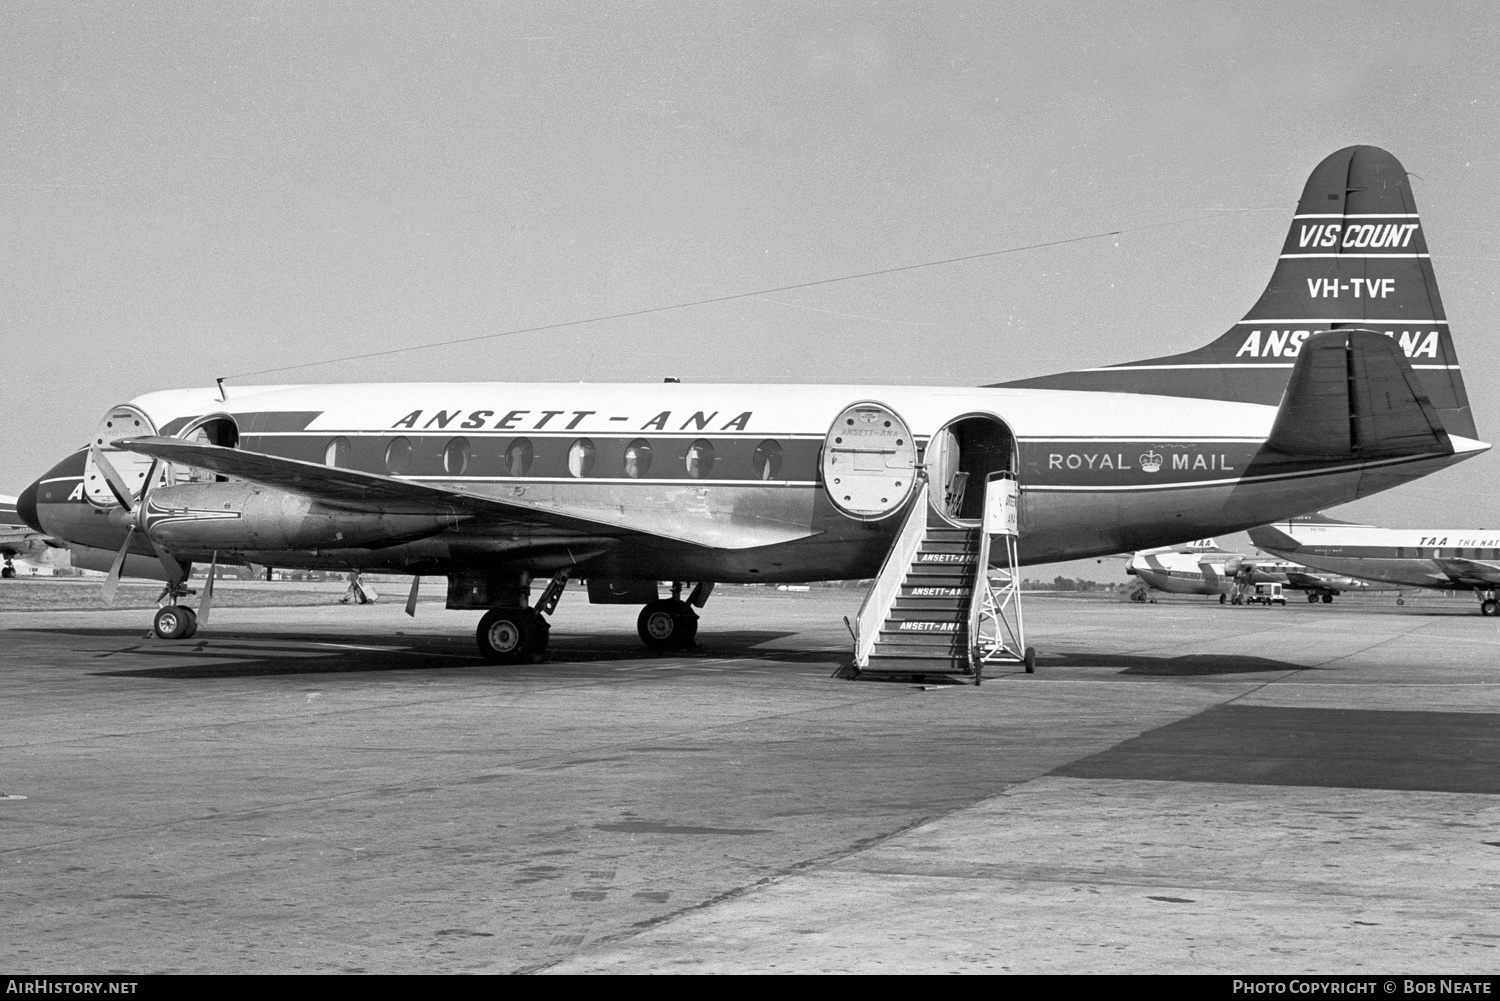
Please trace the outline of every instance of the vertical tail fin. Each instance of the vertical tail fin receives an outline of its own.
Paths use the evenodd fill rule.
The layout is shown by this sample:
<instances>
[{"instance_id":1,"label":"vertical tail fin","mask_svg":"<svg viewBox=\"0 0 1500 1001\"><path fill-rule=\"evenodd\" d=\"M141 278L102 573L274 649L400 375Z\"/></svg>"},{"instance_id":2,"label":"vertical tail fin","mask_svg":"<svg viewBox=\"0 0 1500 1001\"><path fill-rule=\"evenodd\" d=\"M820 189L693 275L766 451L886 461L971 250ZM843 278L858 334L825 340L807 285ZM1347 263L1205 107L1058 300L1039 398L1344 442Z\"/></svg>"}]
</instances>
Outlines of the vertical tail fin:
<instances>
[{"instance_id":1,"label":"vertical tail fin","mask_svg":"<svg viewBox=\"0 0 1500 1001\"><path fill-rule=\"evenodd\" d=\"M1142 393L1278 405L1303 342L1316 333L1338 329L1371 329L1393 339L1405 354L1447 432L1469 438L1477 435L1417 209L1404 168L1392 154L1373 146L1352 146L1326 157L1309 176L1270 282L1245 318L1207 346L1181 354L1003 384L1007 386Z\"/></svg>"}]
</instances>

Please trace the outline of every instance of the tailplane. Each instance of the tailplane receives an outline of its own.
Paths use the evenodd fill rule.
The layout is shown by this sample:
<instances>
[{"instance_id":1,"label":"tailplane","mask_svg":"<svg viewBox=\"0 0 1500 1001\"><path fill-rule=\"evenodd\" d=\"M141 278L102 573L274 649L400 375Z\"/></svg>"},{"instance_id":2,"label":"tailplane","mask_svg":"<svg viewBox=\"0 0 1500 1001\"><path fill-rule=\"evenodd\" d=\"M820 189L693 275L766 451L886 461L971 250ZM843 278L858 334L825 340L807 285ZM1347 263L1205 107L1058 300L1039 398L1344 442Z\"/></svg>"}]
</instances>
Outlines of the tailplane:
<instances>
[{"instance_id":1,"label":"tailplane","mask_svg":"<svg viewBox=\"0 0 1500 1001\"><path fill-rule=\"evenodd\" d=\"M1315 168L1308 180L1268 287L1243 320L1208 345L1182 354L1001 384L1006 386L1152 394L1278 405L1287 386L1295 361L1311 337L1328 330L1371 330L1389 339L1405 357L1420 383L1418 388L1444 430L1466 438L1478 437L1408 177L1400 162L1388 152L1372 146L1352 146L1330 155Z\"/></svg>"}]
</instances>

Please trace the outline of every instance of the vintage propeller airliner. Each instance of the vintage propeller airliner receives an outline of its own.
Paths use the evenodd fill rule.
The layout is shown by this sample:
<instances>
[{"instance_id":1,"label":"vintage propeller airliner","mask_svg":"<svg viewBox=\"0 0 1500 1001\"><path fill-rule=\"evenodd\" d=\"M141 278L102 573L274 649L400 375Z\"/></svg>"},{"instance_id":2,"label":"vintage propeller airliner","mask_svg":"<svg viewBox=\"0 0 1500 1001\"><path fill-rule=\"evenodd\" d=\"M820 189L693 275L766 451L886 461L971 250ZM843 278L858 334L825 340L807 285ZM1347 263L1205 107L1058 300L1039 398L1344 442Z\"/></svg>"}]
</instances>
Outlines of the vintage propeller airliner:
<instances>
[{"instance_id":1,"label":"vintage propeller airliner","mask_svg":"<svg viewBox=\"0 0 1500 1001\"><path fill-rule=\"evenodd\" d=\"M976 525L985 492L962 487L1006 471L1019 482L1019 561L1051 562L1158 546L1239 530L1353 500L1439 470L1489 447L1478 439L1407 175L1389 152L1362 145L1334 152L1311 173L1269 286L1245 318L1207 346L1178 355L973 388L910 386L424 383L193 388L149 393L107 411L89 443L26 489L17 506L28 524L71 545L76 565L167 582L155 628L165 638L191 631L194 613L180 604L191 564L217 561L447 577L447 607L483 611L477 634L482 656L497 663L535 659L546 646L550 615L569 576L587 579L591 601L641 603L640 636L651 647L687 643L714 582L793 582L874 577L913 512L959 527ZM531 584L551 578L533 605Z\"/></svg>"}]
</instances>

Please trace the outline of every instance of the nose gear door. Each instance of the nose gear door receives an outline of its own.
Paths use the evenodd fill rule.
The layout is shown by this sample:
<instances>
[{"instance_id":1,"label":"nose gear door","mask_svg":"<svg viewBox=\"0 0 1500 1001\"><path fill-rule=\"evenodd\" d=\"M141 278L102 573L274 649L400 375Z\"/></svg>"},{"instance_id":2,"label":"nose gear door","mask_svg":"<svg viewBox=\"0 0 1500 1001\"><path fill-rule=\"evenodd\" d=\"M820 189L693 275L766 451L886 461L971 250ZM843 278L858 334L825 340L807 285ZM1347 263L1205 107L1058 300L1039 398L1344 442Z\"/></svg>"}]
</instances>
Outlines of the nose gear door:
<instances>
[{"instance_id":1,"label":"nose gear door","mask_svg":"<svg viewBox=\"0 0 1500 1001\"><path fill-rule=\"evenodd\" d=\"M880 520L900 510L911 494L916 476L916 446L907 424L892 408L874 401L863 401L845 408L834 421L825 438L822 462L824 487L836 508L848 516L864 521Z\"/></svg>"}]
</instances>

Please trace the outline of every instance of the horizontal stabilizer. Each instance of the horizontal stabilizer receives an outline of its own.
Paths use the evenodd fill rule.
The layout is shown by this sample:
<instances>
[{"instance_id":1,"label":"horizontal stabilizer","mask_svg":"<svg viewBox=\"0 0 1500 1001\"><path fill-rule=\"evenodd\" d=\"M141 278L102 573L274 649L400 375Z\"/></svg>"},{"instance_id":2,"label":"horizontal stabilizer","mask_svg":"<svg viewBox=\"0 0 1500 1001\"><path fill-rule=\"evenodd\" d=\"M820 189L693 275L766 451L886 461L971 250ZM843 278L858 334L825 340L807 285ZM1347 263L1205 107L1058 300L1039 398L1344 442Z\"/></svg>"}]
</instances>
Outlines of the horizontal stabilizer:
<instances>
[{"instance_id":1,"label":"horizontal stabilizer","mask_svg":"<svg viewBox=\"0 0 1500 1001\"><path fill-rule=\"evenodd\" d=\"M1430 454L1453 454L1453 443L1410 365L1397 344L1379 333L1362 330L1337 330L1311 336L1300 350L1266 447L1288 455L1322 459L1369 459Z\"/></svg>"}]
</instances>

